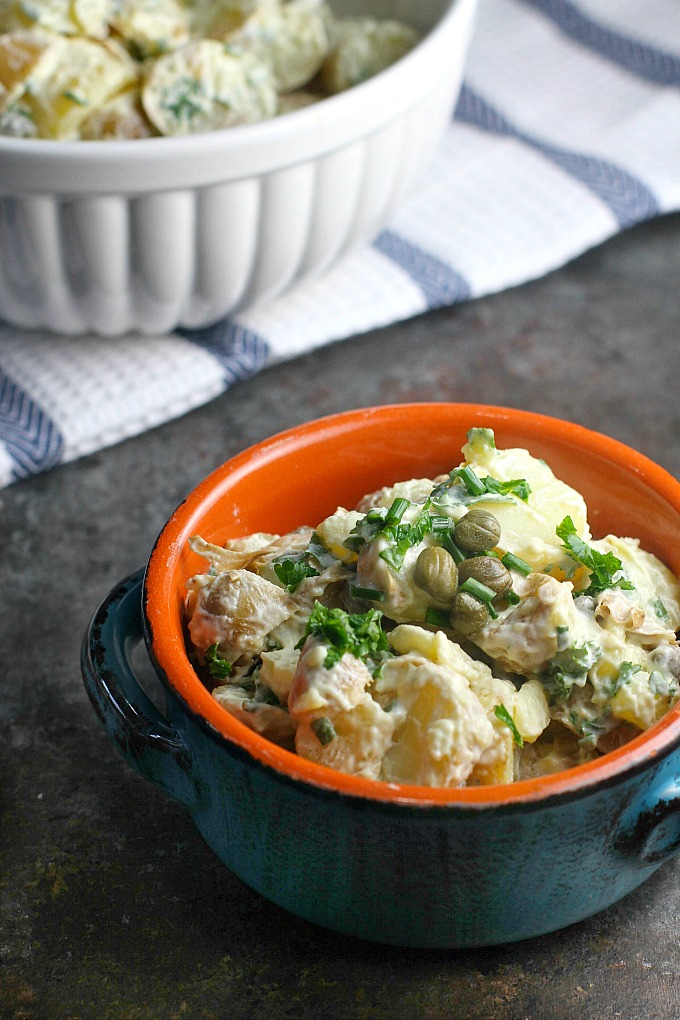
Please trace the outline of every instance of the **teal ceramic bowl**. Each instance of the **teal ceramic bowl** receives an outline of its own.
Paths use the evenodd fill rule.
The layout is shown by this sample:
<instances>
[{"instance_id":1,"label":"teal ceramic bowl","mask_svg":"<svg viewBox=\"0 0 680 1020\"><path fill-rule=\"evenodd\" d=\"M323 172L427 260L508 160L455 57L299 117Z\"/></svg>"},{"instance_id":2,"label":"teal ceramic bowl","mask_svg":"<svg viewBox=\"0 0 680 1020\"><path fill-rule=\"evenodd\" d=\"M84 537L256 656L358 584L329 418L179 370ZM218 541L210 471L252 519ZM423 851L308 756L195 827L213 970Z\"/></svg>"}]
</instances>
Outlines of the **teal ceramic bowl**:
<instances>
[{"instance_id":1,"label":"teal ceramic bowl","mask_svg":"<svg viewBox=\"0 0 680 1020\"><path fill-rule=\"evenodd\" d=\"M203 562L186 546L191 533L219 541L261 530L282 532L331 514L338 504L352 505L363 493L402 478L435 475L457 463L466 430L475 425L494 427L500 446L525 446L586 496L593 533L631 534L680 573L680 483L647 459L615 441L572 424L522 411L473 405L414 404L354 411L303 425L253 447L223 465L193 491L165 525L145 569L118 584L95 613L83 642L82 666L85 685L103 725L132 768L186 805L200 834L229 868L260 894L294 914L331 929L370 940L415 947L466 947L496 944L536 936L575 923L626 896L680 849L680 706L676 706L654 728L603 758L558 774L502 786L445 790L383 783L341 774L288 752L248 729L216 703L189 664L181 619L185 583ZM131 661L134 646L144 640L165 694L165 710L161 713L145 694Z\"/></svg>"}]
</instances>

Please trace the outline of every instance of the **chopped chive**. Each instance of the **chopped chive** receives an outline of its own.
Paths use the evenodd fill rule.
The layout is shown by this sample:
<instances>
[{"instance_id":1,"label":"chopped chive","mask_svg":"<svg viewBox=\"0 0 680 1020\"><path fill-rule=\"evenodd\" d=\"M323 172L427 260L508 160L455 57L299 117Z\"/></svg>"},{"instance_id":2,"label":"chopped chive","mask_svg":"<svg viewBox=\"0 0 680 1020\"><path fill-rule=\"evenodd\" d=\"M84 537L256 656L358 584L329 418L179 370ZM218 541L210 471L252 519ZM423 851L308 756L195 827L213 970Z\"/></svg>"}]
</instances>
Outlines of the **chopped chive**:
<instances>
[{"instance_id":1,"label":"chopped chive","mask_svg":"<svg viewBox=\"0 0 680 1020\"><path fill-rule=\"evenodd\" d=\"M512 717L503 703L494 707L494 713L497 718L508 726L512 733L514 743L519 747L523 747L524 743L523 739Z\"/></svg>"},{"instance_id":2,"label":"chopped chive","mask_svg":"<svg viewBox=\"0 0 680 1020\"><path fill-rule=\"evenodd\" d=\"M452 523L448 517L440 515L431 515L431 529L433 534L441 534L449 532Z\"/></svg>"},{"instance_id":3,"label":"chopped chive","mask_svg":"<svg viewBox=\"0 0 680 1020\"><path fill-rule=\"evenodd\" d=\"M435 627L450 628L451 624L450 619L450 614L445 610L434 607L430 607L426 610L425 617L425 622Z\"/></svg>"},{"instance_id":4,"label":"chopped chive","mask_svg":"<svg viewBox=\"0 0 680 1020\"><path fill-rule=\"evenodd\" d=\"M486 486L470 466L467 465L457 470L456 474L463 482L468 491L472 495L477 496L485 494L488 491Z\"/></svg>"},{"instance_id":5,"label":"chopped chive","mask_svg":"<svg viewBox=\"0 0 680 1020\"><path fill-rule=\"evenodd\" d=\"M490 601L486 605L491 619L498 619L498 613L494 606Z\"/></svg>"},{"instance_id":6,"label":"chopped chive","mask_svg":"<svg viewBox=\"0 0 680 1020\"><path fill-rule=\"evenodd\" d=\"M450 553L457 565L463 562L466 557L457 545L453 539L451 529L444 536L442 540L443 547Z\"/></svg>"},{"instance_id":7,"label":"chopped chive","mask_svg":"<svg viewBox=\"0 0 680 1020\"><path fill-rule=\"evenodd\" d=\"M350 586L350 595L358 599L373 601L384 601L385 597L384 591L366 587L354 586Z\"/></svg>"},{"instance_id":8,"label":"chopped chive","mask_svg":"<svg viewBox=\"0 0 680 1020\"><path fill-rule=\"evenodd\" d=\"M497 593L473 577L469 577L459 586L459 591L467 592L486 604L490 604L496 597Z\"/></svg>"},{"instance_id":9,"label":"chopped chive","mask_svg":"<svg viewBox=\"0 0 680 1020\"><path fill-rule=\"evenodd\" d=\"M317 738L323 746L328 745L336 736L336 732L330 720L324 716L315 720L311 724L311 728Z\"/></svg>"},{"instance_id":10,"label":"chopped chive","mask_svg":"<svg viewBox=\"0 0 680 1020\"><path fill-rule=\"evenodd\" d=\"M533 567L523 559L510 552L506 552L506 554L501 558L501 562L505 565L508 570L514 570L527 577L531 572L532 574Z\"/></svg>"},{"instance_id":11,"label":"chopped chive","mask_svg":"<svg viewBox=\"0 0 680 1020\"><path fill-rule=\"evenodd\" d=\"M506 593L504 597L509 605L516 605L520 603L520 598L518 594L511 590Z\"/></svg>"},{"instance_id":12,"label":"chopped chive","mask_svg":"<svg viewBox=\"0 0 680 1020\"><path fill-rule=\"evenodd\" d=\"M386 523L391 525L399 522L410 504L410 500L403 498L396 498L387 511L385 519Z\"/></svg>"}]
</instances>

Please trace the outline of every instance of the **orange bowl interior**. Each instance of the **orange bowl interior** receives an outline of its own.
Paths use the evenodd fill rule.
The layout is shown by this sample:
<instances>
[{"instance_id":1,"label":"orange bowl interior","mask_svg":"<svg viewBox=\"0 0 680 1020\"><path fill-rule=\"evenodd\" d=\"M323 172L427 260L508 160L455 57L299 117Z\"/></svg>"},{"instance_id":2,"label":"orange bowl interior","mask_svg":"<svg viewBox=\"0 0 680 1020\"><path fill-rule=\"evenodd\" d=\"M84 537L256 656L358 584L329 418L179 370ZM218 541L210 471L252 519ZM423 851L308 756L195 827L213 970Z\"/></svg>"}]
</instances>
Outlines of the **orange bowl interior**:
<instances>
[{"instance_id":1,"label":"orange bowl interior","mask_svg":"<svg viewBox=\"0 0 680 1020\"><path fill-rule=\"evenodd\" d=\"M548 462L555 474L579 490L586 499L592 533L597 538L609 532L641 539L643 547L656 554L674 571L680 574L680 483L657 465L622 444L577 425L530 412L479 405L434 403L391 405L348 412L301 425L244 451L217 469L194 490L168 521L150 557L145 584L145 607L151 654L180 698L218 734L248 751L258 760L293 777L345 793L377 799L423 804L463 803L480 805L534 799L592 783L654 756L680 735L680 706L676 706L657 726L606 757L559 774L504 786L446 790L388 784L342 774L287 752L248 729L214 701L192 668L185 649L182 614L186 579L203 570L205 561L190 550L186 542L193 533L217 543L257 531L283 533L302 524L315 525L341 505L351 509L365 492L411 477L431 477L458 465L467 430L474 425L494 428L498 447L522 446Z\"/></svg>"}]
</instances>

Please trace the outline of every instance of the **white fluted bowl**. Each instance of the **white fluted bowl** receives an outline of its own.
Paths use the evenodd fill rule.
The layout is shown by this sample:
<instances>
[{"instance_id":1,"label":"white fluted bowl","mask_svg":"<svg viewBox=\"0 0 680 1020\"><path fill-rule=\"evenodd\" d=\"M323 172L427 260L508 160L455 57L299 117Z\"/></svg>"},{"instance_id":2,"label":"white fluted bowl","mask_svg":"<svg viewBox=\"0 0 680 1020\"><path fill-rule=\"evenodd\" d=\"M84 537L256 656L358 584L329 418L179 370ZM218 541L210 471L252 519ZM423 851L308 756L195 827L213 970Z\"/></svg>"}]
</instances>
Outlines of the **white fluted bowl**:
<instances>
[{"instance_id":1,"label":"white fluted bowl","mask_svg":"<svg viewBox=\"0 0 680 1020\"><path fill-rule=\"evenodd\" d=\"M133 331L163 333L178 327L202 327L242 308L278 296L300 281L324 271L350 250L376 236L426 164L447 126L459 89L477 0L334 0L337 14L367 14L404 19L426 33L417 47L392 67L351 90L290 114L257 124L186 137L97 142L69 142L0 138L0 319L22 326L70 334L90 332L111 336Z\"/></svg>"}]
</instances>

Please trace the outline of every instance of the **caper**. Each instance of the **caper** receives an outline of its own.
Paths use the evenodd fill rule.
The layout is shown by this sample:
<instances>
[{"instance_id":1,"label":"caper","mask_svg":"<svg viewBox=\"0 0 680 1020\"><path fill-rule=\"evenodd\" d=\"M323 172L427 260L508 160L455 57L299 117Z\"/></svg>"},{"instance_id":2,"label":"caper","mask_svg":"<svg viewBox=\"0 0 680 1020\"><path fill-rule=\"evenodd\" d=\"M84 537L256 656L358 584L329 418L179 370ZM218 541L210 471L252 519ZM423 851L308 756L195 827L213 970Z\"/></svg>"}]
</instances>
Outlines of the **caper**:
<instances>
[{"instance_id":1,"label":"caper","mask_svg":"<svg viewBox=\"0 0 680 1020\"><path fill-rule=\"evenodd\" d=\"M460 585L469 578L473 578L492 590L498 595L505 595L512 586L512 576L502 562L496 556L476 556L463 561L458 567Z\"/></svg>"},{"instance_id":2,"label":"caper","mask_svg":"<svg viewBox=\"0 0 680 1020\"><path fill-rule=\"evenodd\" d=\"M482 552L493 548L499 541L501 534L501 527L497 519L490 513L482 509L472 508L456 525L454 531L454 542L462 549L471 553Z\"/></svg>"},{"instance_id":3,"label":"caper","mask_svg":"<svg viewBox=\"0 0 680 1020\"><path fill-rule=\"evenodd\" d=\"M489 612L487 606L478 599L466 592L458 592L453 601L450 619L452 628L463 635L472 635L479 631L487 622L489 618Z\"/></svg>"},{"instance_id":4,"label":"caper","mask_svg":"<svg viewBox=\"0 0 680 1020\"><path fill-rule=\"evenodd\" d=\"M414 581L417 586L428 593L438 602L447 603L451 602L456 592L458 584L458 568L453 558L447 550L439 546L428 546L421 551L416 561L414 571Z\"/></svg>"}]
</instances>

